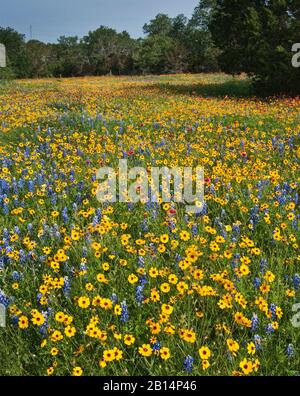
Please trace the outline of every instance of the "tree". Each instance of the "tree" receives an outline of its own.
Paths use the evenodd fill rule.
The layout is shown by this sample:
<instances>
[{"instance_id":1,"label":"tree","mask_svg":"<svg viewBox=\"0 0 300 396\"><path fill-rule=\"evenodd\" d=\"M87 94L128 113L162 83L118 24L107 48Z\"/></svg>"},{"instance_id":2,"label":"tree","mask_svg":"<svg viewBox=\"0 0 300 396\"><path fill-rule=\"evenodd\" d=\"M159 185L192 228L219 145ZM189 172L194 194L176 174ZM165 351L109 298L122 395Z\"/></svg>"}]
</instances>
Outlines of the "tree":
<instances>
[{"instance_id":1,"label":"tree","mask_svg":"<svg viewBox=\"0 0 300 396\"><path fill-rule=\"evenodd\" d=\"M184 40L185 40L187 31L188 19L184 14L179 14L179 15L172 19L172 27L169 35L173 38L179 40L182 44Z\"/></svg>"},{"instance_id":2,"label":"tree","mask_svg":"<svg viewBox=\"0 0 300 396\"><path fill-rule=\"evenodd\" d=\"M168 15L164 14L159 14L147 24L144 25L143 29L145 34L149 35L150 36L159 35L163 35L167 36L171 33L173 25L172 20Z\"/></svg>"},{"instance_id":3,"label":"tree","mask_svg":"<svg viewBox=\"0 0 300 396\"><path fill-rule=\"evenodd\" d=\"M26 43L26 52L28 60L28 77L48 77L52 75L53 71L53 64L55 60L55 55L53 50L53 46L50 44L44 44L43 42L36 40L31 40Z\"/></svg>"},{"instance_id":4,"label":"tree","mask_svg":"<svg viewBox=\"0 0 300 396\"><path fill-rule=\"evenodd\" d=\"M88 60L90 73L98 75L112 73L117 74L128 73L132 70L133 62L133 54L135 47L135 40L131 39L127 32L118 33L113 29L102 26L101 27L85 36L82 41Z\"/></svg>"},{"instance_id":5,"label":"tree","mask_svg":"<svg viewBox=\"0 0 300 396\"><path fill-rule=\"evenodd\" d=\"M191 19L189 23L193 26L196 26L197 28L205 31L209 31L209 26L211 22L213 14L213 10L215 9L217 0L201 0L198 5L195 9Z\"/></svg>"},{"instance_id":6,"label":"tree","mask_svg":"<svg viewBox=\"0 0 300 396\"><path fill-rule=\"evenodd\" d=\"M144 25L144 33L148 36L144 39L139 41L139 45L137 50L135 53L135 63L143 73L151 73L155 74L164 73L173 73L187 71L187 52L185 47L187 18L182 14L181 14L174 18L170 18L167 14L159 14L147 24Z\"/></svg>"},{"instance_id":7,"label":"tree","mask_svg":"<svg viewBox=\"0 0 300 396\"><path fill-rule=\"evenodd\" d=\"M186 67L184 50L177 41L167 36L161 35L148 36L146 39L140 41L140 44L136 52L135 57L136 64L143 73L159 74L166 73L174 73L183 71Z\"/></svg>"},{"instance_id":8,"label":"tree","mask_svg":"<svg viewBox=\"0 0 300 396\"><path fill-rule=\"evenodd\" d=\"M26 54L25 43L25 37L13 29L8 27L4 28L0 27L0 42L6 46L7 56L7 65L9 69L13 72L16 77L26 77L27 73L28 65L28 59Z\"/></svg>"},{"instance_id":9,"label":"tree","mask_svg":"<svg viewBox=\"0 0 300 396\"><path fill-rule=\"evenodd\" d=\"M61 76L65 77L72 76L80 76L84 74L84 68L87 61L84 53L83 46L80 44L77 36L73 36L67 37L62 35L58 40L58 44L53 46L53 50L55 58L54 64L52 66L54 76Z\"/></svg>"},{"instance_id":10,"label":"tree","mask_svg":"<svg viewBox=\"0 0 300 396\"><path fill-rule=\"evenodd\" d=\"M189 70L193 72L210 71L218 71L219 69L218 60L219 50L214 44L211 33L209 29L209 25L212 18L212 14L217 0L201 0L198 6L196 7L192 16L188 23L186 37L186 47L189 53L188 59L189 65Z\"/></svg>"},{"instance_id":11,"label":"tree","mask_svg":"<svg viewBox=\"0 0 300 396\"><path fill-rule=\"evenodd\" d=\"M299 26L300 0L217 0L212 19L209 25L214 39L218 47L223 50L219 60L223 71L234 74L245 72L253 77L256 87L260 93L268 94L275 93L299 93L300 87L300 70L291 65L292 54L291 50L293 43L299 42L300 24Z\"/></svg>"}]
</instances>

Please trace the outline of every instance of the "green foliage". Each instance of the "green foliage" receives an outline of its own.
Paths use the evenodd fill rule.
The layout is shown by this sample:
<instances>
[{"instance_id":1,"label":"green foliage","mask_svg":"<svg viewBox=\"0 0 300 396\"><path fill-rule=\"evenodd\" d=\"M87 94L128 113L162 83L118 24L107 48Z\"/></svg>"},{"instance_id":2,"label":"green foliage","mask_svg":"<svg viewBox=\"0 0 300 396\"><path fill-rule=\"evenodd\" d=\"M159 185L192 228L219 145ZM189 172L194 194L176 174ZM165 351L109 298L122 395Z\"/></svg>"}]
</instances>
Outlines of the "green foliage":
<instances>
[{"instance_id":1,"label":"green foliage","mask_svg":"<svg viewBox=\"0 0 300 396\"><path fill-rule=\"evenodd\" d=\"M173 23L172 18L165 14L158 14L156 17L147 24L144 25L143 29L145 34L147 34L150 36L160 35L164 35L167 36L171 34Z\"/></svg>"},{"instance_id":2,"label":"green foliage","mask_svg":"<svg viewBox=\"0 0 300 396\"><path fill-rule=\"evenodd\" d=\"M0 68L0 80L11 80L15 78L15 74L13 72L11 68L5 67L7 68Z\"/></svg>"},{"instance_id":3,"label":"green foliage","mask_svg":"<svg viewBox=\"0 0 300 396\"><path fill-rule=\"evenodd\" d=\"M99 29L91 32L86 36L85 36L81 42L82 47L87 59L87 73L95 75L101 75L110 73L117 74L127 74L131 72L133 67L133 53L136 45L135 40L133 40L127 32L118 33L113 29L108 28L102 25Z\"/></svg>"},{"instance_id":4,"label":"green foliage","mask_svg":"<svg viewBox=\"0 0 300 396\"><path fill-rule=\"evenodd\" d=\"M71 76L79 76L83 74L84 68L85 63L87 62L84 55L83 48L82 44L80 44L77 36L71 37L61 36L58 40L58 44L54 46L55 60L53 66L53 75L66 77Z\"/></svg>"},{"instance_id":5,"label":"green foliage","mask_svg":"<svg viewBox=\"0 0 300 396\"><path fill-rule=\"evenodd\" d=\"M185 58L186 60L185 49L177 41L169 37L160 34L158 35L150 36L144 40L141 41L135 55L136 63L142 72L147 73L158 74L172 72L182 72L186 67Z\"/></svg>"},{"instance_id":6,"label":"green foliage","mask_svg":"<svg viewBox=\"0 0 300 396\"><path fill-rule=\"evenodd\" d=\"M193 72L210 71L218 71L219 67L217 59L220 51L215 45L212 39L211 33L209 29L209 24L212 18L212 14L216 1L214 0L202 0L197 7L196 7L187 27L186 39L186 43L189 53L189 71Z\"/></svg>"},{"instance_id":7,"label":"green foliage","mask_svg":"<svg viewBox=\"0 0 300 396\"><path fill-rule=\"evenodd\" d=\"M4 28L0 27L0 43L3 43L5 45L7 53L7 63L10 70L18 77L26 77L28 70L28 60L26 52L25 41L24 35L20 34L13 29L8 27L9 28Z\"/></svg>"},{"instance_id":8,"label":"green foliage","mask_svg":"<svg viewBox=\"0 0 300 396\"><path fill-rule=\"evenodd\" d=\"M52 68L54 57L53 46L50 44L45 44L37 40L31 40L26 43L26 50L28 61L29 66L28 67L28 77L48 77L52 75Z\"/></svg>"},{"instance_id":9,"label":"green foliage","mask_svg":"<svg viewBox=\"0 0 300 396\"><path fill-rule=\"evenodd\" d=\"M300 41L300 4L298 0L275 0L271 1L257 0L217 0L213 13L213 17L209 24L215 43L222 51L219 59L222 70L228 73L236 74L245 72L253 76L258 92L266 94L277 93L300 93L300 69L293 67L291 62L293 54L291 49L293 44Z\"/></svg>"},{"instance_id":10,"label":"green foliage","mask_svg":"<svg viewBox=\"0 0 300 396\"><path fill-rule=\"evenodd\" d=\"M173 19L164 14L159 14L147 24L144 25L144 31L147 35L146 39L141 41L139 50L136 58L136 62L140 69L145 73L183 72L218 71L217 57L219 53L212 40L208 26L215 0L205 0L200 2L191 19L189 20L181 13Z\"/></svg>"}]
</instances>

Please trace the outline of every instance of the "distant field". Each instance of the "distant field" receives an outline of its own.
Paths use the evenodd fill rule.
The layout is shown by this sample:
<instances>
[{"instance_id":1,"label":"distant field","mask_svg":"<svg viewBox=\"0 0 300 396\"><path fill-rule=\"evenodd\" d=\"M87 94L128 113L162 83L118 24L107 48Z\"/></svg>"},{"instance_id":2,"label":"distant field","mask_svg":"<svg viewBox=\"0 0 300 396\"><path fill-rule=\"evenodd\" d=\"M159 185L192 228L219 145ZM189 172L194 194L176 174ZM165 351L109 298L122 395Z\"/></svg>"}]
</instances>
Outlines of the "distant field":
<instances>
[{"instance_id":1,"label":"distant field","mask_svg":"<svg viewBox=\"0 0 300 396\"><path fill-rule=\"evenodd\" d=\"M300 329L299 325L300 283L299 221L300 99L274 97L263 100L252 96L250 82L244 77L234 78L219 74L127 77L109 77L70 79L25 80L0 83L0 305L6 309L6 327L0 328L0 375L300 375ZM96 170L104 165L117 169L120 158L127 158L130 166L205 167L205 204L200 215L186 215L183 205L174 203L100 204L96 198L97 185Z\"/></svg>"}]
</instances>

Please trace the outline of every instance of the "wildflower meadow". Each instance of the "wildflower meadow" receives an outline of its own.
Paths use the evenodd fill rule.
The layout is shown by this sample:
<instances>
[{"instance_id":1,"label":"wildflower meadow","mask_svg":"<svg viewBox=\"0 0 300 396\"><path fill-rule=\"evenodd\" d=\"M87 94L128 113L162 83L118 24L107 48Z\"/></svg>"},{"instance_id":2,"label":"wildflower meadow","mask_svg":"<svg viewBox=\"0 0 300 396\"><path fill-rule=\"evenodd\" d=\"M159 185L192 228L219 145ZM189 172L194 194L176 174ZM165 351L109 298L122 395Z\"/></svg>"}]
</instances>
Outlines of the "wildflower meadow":
<instances>
[{"instance_id":1,"label":"wildflower meadow","mask_svg":"<svg viewBox=\"0 0 300 396\"><path fill-rule=\"evenodd\" d=\"M214 74L174 75L127 77L98 77L10 81L0 83L0 313L0 375L77 376L232 376L299 375L300 365L300 236L299 227L300 99L284 97L256 98L246 78ZM97 199L98 181L96 175L99 168L110 167L117 170L121 159L126 159L129 167L202 167L204 171L204 198L199 213L187 213L184 204L175 201L101 202Z\"/></svg>"}]
</instances>

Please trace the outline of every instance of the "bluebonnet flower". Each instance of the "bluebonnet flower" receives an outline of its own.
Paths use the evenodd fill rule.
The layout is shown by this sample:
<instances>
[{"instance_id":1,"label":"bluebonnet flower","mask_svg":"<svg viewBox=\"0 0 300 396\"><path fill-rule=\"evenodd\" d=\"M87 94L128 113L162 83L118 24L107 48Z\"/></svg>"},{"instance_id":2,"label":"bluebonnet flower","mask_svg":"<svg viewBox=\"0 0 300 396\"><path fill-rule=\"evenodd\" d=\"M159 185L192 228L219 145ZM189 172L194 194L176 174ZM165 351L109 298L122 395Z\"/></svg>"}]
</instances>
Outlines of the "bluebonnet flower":
<instances>
[{"instance_id":1,"label":"bluebonnet flower","mask_svg":"<svg viewBox=\"0 0 300 396\"><path fill-rule=\"evenodd\" d=\"M37 298L37 302L40 303L40 301L43 296L41 293L38 293Z\"/></svg>"},{"instance_id":2,"label":"bluebonnet flower","mask_svg":"<svg viewBox=\"0 0 300 396\"><path fill-rule=\"evenodd\" d=\"M70 283L69 277L67 276L65 276L64 279L64 283L63 290L64 294L68 297L70 297L71 288Z\"/></svg>"},{"instance_id":3,"label":"bluebonnet flower","mask_svg":"<svg viewBox=\"0 0 300 396\"><path fill-rule=\"evenodd\" d=\"M143 293L144 287L142 285L138 285L136 289L136 300L138 303L142 303L144 300L145 299Z\"/></svg>"},{"instance_id":4,"label":"bluebonnet flower","mask_svg":"<svg viewBox=\"0 0 300 396\"><path fill-rule=\"evenodd\" d=\"M184 362L184 366L185 370L189 373L191 373L193 369L194 358L189 355L185 358Z\"/></svg>"},{"instance_id":5,"label":"bluebonnet flower","mask_svg":"<svg viewBox=\"0 0 300 396\"><path fill-rule=\"evenodd\" d=\"M20 249L22 250L19 250L19 259L21 264L24 264L26 261L26 252L25 254L24 250Z\"/></svg>"},{"instance_id":6,"label":"bluebonnet flower","mask_svg":"<svg viewBox=\"0 0 300 396\"><path fill-rule=\"evenodd\" d=\"M34 190L34 182L31 180L29 180L28 183L28 191L32 193Z\"/></svg>"},{"instance_id":7,"label":"bluebonnet flower","mask_svg":"<svg viewBox=\"0 0 300 396\"><path fill-rule=\"evenodd\" d=\"M126 301L124 300L121 304L122 311L121 315L120 320L125 323L129 321L129 316L128 307Z\"/></svg>"},{"instance_id":8,"label":"bluebonnet flower","mask_svg":"<svg viewBox=\"0 0 300 396\"><path fill-rule=\"evenodd\" d=\"M292 223L293 228L296 230L298 229L298 222L297 218L295 218Z\"/></svg>"},{"instance_id":9,"label":"bluebonnet flower","mask_svg":"<svg viewBox=\"0 0 300 396\"><path fill-rule=\"evenodd\" d=\"M288 357L290 357L294 356L294 348L292 344L289 344L286 349L286 354L287 352Z\"/></svg>"},{"instance_id":10,"label":"bluebonnet flower","mask_svg":"<svg viewBox=\"0 0 300 396\"><path fill-rule=\"evenodd\" d=\"M261 348L261 337L257 334L255 335L254 336L254 342L256 349L256 350L260 350Z\"/></svg>"},{"instance_id":11,"label":"bluebonnet flower","mask_svg":"<svg viewBox=\"0 0 300 396\"><path fill-rule=\"evenodd\" d=\"M82 249L82 255L83 257L87 257L88 250L86 246L85 245Z\"/></svg>"},{"instance_id":12,"label":"bluebonnet flower","mask_svg":"<svg viewBox=\"0 0 300 396\"><path fill-rule=\"evenodd\" d=\"M141 228L143 232L147 232L149 229L149 227L146 219L142 222L141 227Z\"/></svg>"},{"instance_id":13,"label":"bluebonnet flower","mask_svg":"<svg viewBox=\"0 0 300 396\"><path fill-rule=\"evenodd\" d=\"M153 352L158 351L161 349L161 345L159 341L155 342L157 343L151 344Z\"/></svg>"},{"instance_id":14,"label":"bluebonnet flower","mask_svg":"<svg viewBox=\"0 0 300 396\"><path fill-rule=\"evenodd\" d=\"M20 280L20 274L16 271L15 270L12 274L12 277L13 281L17 282L18 281Z\"/></svg>"},{"instance_id":15,"label":"bluebonnet flower","mask_svg":"<svg viewBox=\"0 0 300 396\"><path fill-rule=\"evenodd\" d=\"M9 208L8 204L5 203L3 206L3 211L5 215L8 215L9 213Z\"/></svg>"},{"instance_id":16,"label":"bluebonnet flower","mask_svg":"<svg viewBox=\"0 0 300 396\"><path fill-rule=\"evenodd\" d=\"M6 239L10 238L9 237L9 232L7 228L4 228L3 233L3 237Z\"/></svg>"},{"instance_id":17,"label":"bluebonnet flower","mask_svg":"<svg viewBox=\"0 0 300 396\"><path fill-rule=\"evenodd\" d=\"M211 194L215 196L216 195L216 191L215 188L213 184L211 184L210 189Z\"/></svg>"},{"instance_id":18,"label":"bluebonnet flower","mask_svg":"<svg viewBox=\"0 0 300 396\"><path fill-rule=\"evenodd\" d=\"M266 333L269 335L273 333L274 333L275 330L274 329L271 323L269 323L266 327Z\"/></svg>"},{"instance_id":19,"label":"bluebonnet flower","mask_svg":"<svg viewBox=\"0 0 300 396\"><path fill-rule=\"evenodd\" d=\"M14 229L14 233L18 235L20 235L20 230L18 226L15 226Z\"/></svg>"},{"instance_id":20,"label":"bluebonnet flower","mask_svg":"<svg viewBox=\"0 0 300 396\"><path fill-rule=\"evenodd\" d=\"M240 234L240 226L237 224L233 224L232 229L232 235L234 239L238 239L237 238Z\"/></svg>"},{"instance_id":21,"label":"bluebonnet flower","mask_svg":"<svg viewBox=\"0 0 300 396\"><path fill-rule=\"evenodd\" d=\"M192 229L192 233L193 237L196 237L198 234L198 228L196 224L193 224Z\"/></svg>"},{"instance_id":22,"label":"bluebonnet flower","mask_svg":"<svg viewBox=\"0 0 300 396\"><path fill-rule=\"evenodd\" d=\"M79 192L78 194L77 192L76 196L75 200L76 198L76 203L79 204L81 204L82 198L81 194Z\"/></svg>"},{"instance_id":23,"label":"bluebonnet flower","mask_svg":"<svg viewBox=\"0 0 300 396\"><path fill-rule=\"evenodd\" d=\"M67 223L69 219L68 215L68 211L66 207L62 210L62 218L65 223Z\"/></svg>"},{"instance_id":24,"label":"bluebonnet flower","mask_svg":"<svg viewBox=\"0 0 300 396\"><path fill-rule=\"evenodd\" d=\"M259 287L261 283L261 279L257 277L253 280L254 287L257 288Z\"/></svg>"},{"instance_id":25,"label":"bluebonnet flower","mask_svg":"<svg viewBox=\"0 0 300 396\"><path fill-rule=\"evenodd\" d=\"M261 259L260 262L260 272L264 274L267 269L268 264L267 259Z\"/></svg>"},{"instance_id":26,"label":"bluebonnet flower","mask_svg":"<svg viewBox=\"0 0 300 396\"><path fill-rule=\"evenodd\" d=\"M259 320L257 314L253 313L251 320L251 329L253 332L256 331L259 325Z\"/></svg>"},{"instance_id":27,"label":"bluebonnet flower","mask_svg":"<svg viewBox=\"0 0 300 396\"><path fill-rule=\"evenodd\" d=\"M19 317L17 315L13 315L11 319L13 325L17 326L18 325Z\"/></svg>"},{"instance_id":28,"label":"bluebonnet flower","mask_svg":"<svg viewBox=\"0 0 300 396\"><path fill-rule=\"evenodd\" d=\"M295 290L298 290L300 286L300 276L299 274L295 274L293 278L293 283Z\"/></svg>"},{"instance_id":29,"label":"bluebonnet flower","mask_svg":"<svg viewBox=\"0 0 300 396\"><path fill-rule=\"evenodd\" d=\"M145 265L145 260L143 256L139 256L138 259L138 266L140 267L144 267Z\"/></svg>"},{"instance_id":30,"label":"bluebonnet flower","mask_svg":"<svg viewBox=\"0 0 300 396\"><path fill-rule=\"evenodd\" d=\"M299 196L297 192L296 191L292 199L294 201L292 202L298 203L299 197Z\"/></svg>"},{"instance_id":31,"label":"bluebonnet flower","mask_svg":"<svg viewBox=\"0 0 300 396\"><path fill-rule=\"evenodd\" d=\"M206 200L205 202L204 200L201 212L201 215L205 215L207 213L208 207Z\"/></svg>"},{"instance_id":32,"label":"bluebonnet flower","mask_svg":"<svg viewBox=\"0 0 300 396\"><path fill-rule=\"evenodd\" d=\"M138 303L139 303L143 302L145 298L144 297L143 292L147 283L147 278L146 276L142 276L139 281L139 285L137 286L136 293L136 299Z\"/></svg>"},{"instance_id":33,"label":"bluebonnet flower","mask_svg":"<svg viewBox=\"0 0 300 396\"><path fill-rule=\"evenodd\" d=\"M158 215L157 212L157 208L155 207L152 211L152 218L155 219L156 219Z\"/></svg>"},{"instance_id":34,"label":"bluebonnet flower","mask_svg":"<svg viewBox=\"0 0 300 396\"><path fill-rule=\"evenodd\" d=\"M174 221L172 220L170 221L169 222L169 227L171 231L175 229L176 227L176 225Z\"/></svg>"},{"instance_id":35,"label":"bluebonnet flower","mask_svg":"<svg viewBox=\"0 0 300 396\"><path fill-rule=\"evenodd\" d=\"M95 226L96 228L97 223L98 225L100 221L100 219L97 215L93 217L93 224L92 222L94 228Z\"/></svg>"},{"instance_id":36,"label":"bluebonnet flower","mask_svg":"<svg viewBox=\"0 0 300 396\"><path fill-rule=\"evenodd\" d=\"M54 207L57 203L58 199L56 195L57 194L53 194L51 198L51 202Z\"/></svg>"},{"instance_id":37,"label":"bluebonnet flower","mask_svg":"<svg viewBox=\"0 0 300 396\"><path fill-rule=\"evenodd\" d=\"M0 305L2 305L7 308L9 305L10 301L9 299L1 289L0 290Z\"/></svg>"},{"instance_id":38,"label":"bluebonnet flower","mask_svg":"<svg viewBox=\"0 0 300 396\"><path fill-rule=\"evenodd\" d=\"M269 311L271 311L272 315L272 319L275 320L276 318L276 305L273 303L271 303L269 307Z\"/></svg>"},{"instance_id":39,"label":"bluebonnet flower","mask_svg":"<svg viewBox=\"0 0 300 396\"><path fill-rule=\"evenodd\" d=\"M113 293L110 298L111 301L116 304L118 302L118 298L116 293Z\"/></svg>"},{"instance_id":40,"label":"bluebonnet flower","mask_svg":"<svg viewBox=\"0 0 300 396\"><path fill-rule=\"evenodd\" d=\"M42 326L39 327L39 333L43 336L41 337L46 338L48 334L48 330L49 326L48 321L50 313L50 310L46 310L48 311L42 311L42 315L44 316L45 320L45 321Z\"/></svg>"},{"instance_id":41,"label":"bluebonnet flower","mask_svg":"<svg viewBox=\"0 0 300 396\"><path fill-rule=\"evenodd\" d=\"M85 264L81 263L80 266L80 271L86 271L87 270L87 266Z\"/></svg>"},{"instance_id":42,"label":"bluebonnet flower","mask_svg":"<svg viewBox=\"0 0 300 396\"><path fill-rule=\"evenodd\" d=\"M258 222L259 218L259 207L260 206L256 205L250 209L250 224L252 224L254 228L254 225L254 224Z\"/></svg>"}]
</instances>

